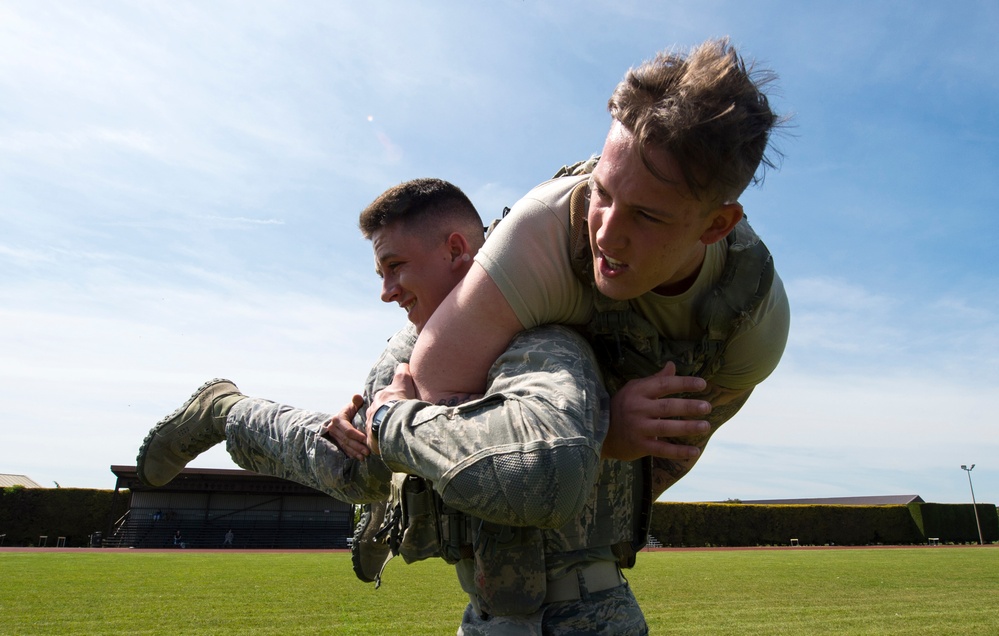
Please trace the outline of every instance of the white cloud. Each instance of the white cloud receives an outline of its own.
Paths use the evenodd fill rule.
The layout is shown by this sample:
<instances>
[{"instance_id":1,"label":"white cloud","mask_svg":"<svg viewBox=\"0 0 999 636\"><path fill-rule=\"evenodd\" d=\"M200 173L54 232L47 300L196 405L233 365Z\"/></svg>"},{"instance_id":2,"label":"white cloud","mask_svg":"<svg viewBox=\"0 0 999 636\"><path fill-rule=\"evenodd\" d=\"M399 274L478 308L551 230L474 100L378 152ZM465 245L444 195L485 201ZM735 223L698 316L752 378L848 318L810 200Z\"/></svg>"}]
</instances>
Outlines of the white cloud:
<instances>
[{"instance_id":1,"label":"white cloud","mask_svg":"<svg viewBox=\"0 0 999 636\"><path fill-rule=\"evenodd\" d=\"M998 44L984 35L997 9L978 5L899 16L857 3L818 8L781 2L772 17L730 1L708 8L686 1L652 13L643 3L594 0L568 13L522 2L444 5L400 3L8 3L0 5L0 264L0 396L12 409L1 425L0 468L67 485L108 485L108 464L130 462L145 430L209 376L230 375L249 391L315 409L341 403L404 316L377 303L368 246L357 238L355 214L387 185L418 176L441 176L463 187L488 220L562 165L599 150L608 120L604 101L626 68L675 43L684 46L724 33L782 75L780 108L799 112L783 169L746 198L756 226L775 254L792 302L792 332L785 360L735 420L724 427L693 475L672 492L701 492L705 498L912 492L943 500L961 500L967 482L951 479L952 465L974 462L985 493L999 487L985 457L996 454L987 420L999 368L995 260L989 249L992 157L986 150L997 102L996 83L980 74Z\"/></svg>"},{"instance_id":2,"label":"white cloud","mask_svg":"<svg viewBox=\"0 0 999 636\"><path fill-rule=\"evenodd\" d=\"M772 377L758 387L744 409L717 433L692 475L666 494L666 500L708 500L838 496L858 496L870 494L918 494L931 501L965 501L964 489L953 473L956 466L984 457L999 456L999 443L990 420L995 381L987 377L974 382L937 372L933 367L914 367L892 364L889 358L880 367L868 366L834 374L797 364L779 367ZM999 470L979 474L983 487L999 488Z\"/></svg>"},{"instance_id":3,"label":"white cloud","mask_svg":"<svg viewBox=\"0 0 999 636\"><path fill-rule=\"evenodd\" d=\"M5 442L0 450L0 465L35 467L15 470L79 486L110 487L109 464L129 464L148 428L182 402L202 381L219 376L232 378L247 392L308 408L338 410L362 386L367 370L392 332L403 324L404 316L381 307L376 300L341 306L310 295L255 288L240 282L229 294L209 288L150 287L110 283L91 289L75 289L64 286L43 286L21 291L15 309L0 310L0 398L11 405L1 425Z\"/></svg>"}]
</instances>

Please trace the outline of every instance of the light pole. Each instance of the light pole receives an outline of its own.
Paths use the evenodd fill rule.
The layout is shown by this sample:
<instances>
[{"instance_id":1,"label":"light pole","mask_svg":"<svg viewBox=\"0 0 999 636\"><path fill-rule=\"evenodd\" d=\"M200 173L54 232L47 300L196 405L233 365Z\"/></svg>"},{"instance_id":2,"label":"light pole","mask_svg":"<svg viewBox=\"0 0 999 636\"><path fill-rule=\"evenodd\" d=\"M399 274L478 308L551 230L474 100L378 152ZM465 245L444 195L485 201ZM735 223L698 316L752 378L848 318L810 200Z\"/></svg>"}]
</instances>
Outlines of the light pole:
<instances>
[{"instance_id":1,"label":"light pole","mask_svg":"<svg viewBox=\"0 0 999 636\"><path fill-rule=\"evenodd\" d=\"M968 473L969 485L971 492L976 521L976 525L978 530L980 545L984 545L977 508L977 504L976 504L971 476L971 472L975 466L973 463L970 467L963 465L960 468Z\"/></svg>"}]
</instances>

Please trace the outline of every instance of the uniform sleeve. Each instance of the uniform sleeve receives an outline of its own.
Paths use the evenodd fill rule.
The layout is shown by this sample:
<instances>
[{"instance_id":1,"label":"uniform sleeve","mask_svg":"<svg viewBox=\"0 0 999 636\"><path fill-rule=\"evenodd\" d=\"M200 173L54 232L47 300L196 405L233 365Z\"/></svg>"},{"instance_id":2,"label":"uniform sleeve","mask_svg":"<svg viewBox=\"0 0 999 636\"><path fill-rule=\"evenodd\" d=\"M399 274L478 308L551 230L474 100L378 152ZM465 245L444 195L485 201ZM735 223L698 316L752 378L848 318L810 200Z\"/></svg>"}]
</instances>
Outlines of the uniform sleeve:
<instances>
[{"instance_id":1,"label":"uniform sleeve","mask_svg":"<svg viewBox=\"0 0 999 636\"><path fill-rule=\"evenodd\" d=\"M556 528L579 515L598 475L600 448L608 427L608 399L599 377L593 353L583 339L567 328L552 326L521 333L490 370L488 391L483 398L453 408L413 400L401 402L393 407L383 425L379 443L383 459L393 471L418 475L431 481L447 504L484 520L508 525Z\"/></svg>"},{"instance_id":2,"label":"uniform sleeve","mask_svg":"<svg viewBox=\"0 0 999 636\"><path fill-rule=\"evenodd\" d=\"M385 349L379 358L371 368L365 382L365 400L366 404L371 402L371 397L380 390L391 384L396 367L401 363L409 363L417 337L417 333L414 327L410 324L390 338ZM357 428L364 430L364 421L361 417L361 425ZM355 426L359 420L355 418ZM358 418L363 414L359 413Z\"/></svg>"}]
</instances>

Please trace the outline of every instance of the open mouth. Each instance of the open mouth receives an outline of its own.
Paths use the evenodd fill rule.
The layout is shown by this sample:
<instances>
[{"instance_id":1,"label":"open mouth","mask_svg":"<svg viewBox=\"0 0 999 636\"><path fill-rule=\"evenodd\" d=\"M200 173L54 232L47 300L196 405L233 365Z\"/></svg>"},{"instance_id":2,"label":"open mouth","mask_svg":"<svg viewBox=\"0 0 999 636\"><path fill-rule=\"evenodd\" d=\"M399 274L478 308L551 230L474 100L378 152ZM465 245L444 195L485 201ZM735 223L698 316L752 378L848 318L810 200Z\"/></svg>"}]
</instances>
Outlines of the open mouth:
<instances>
[{"instance_id":1,"label":"open mouth","mask_svg":"<svg viewBox=\"0 0 999 636\"><path fill-rule=\"evenodd\" d=\"M601 275L611 277L622 274L627 270L628 266L625 262L615 259L601 252L599 260L599 270Z\"/></svg>"},{"instance_id":2,"label":"open mouth","mask_svg":"<svg viewBox=\"0 0 999 636\"><path fill-rule=\"evenodd\" d=\"M616 270L623 268L625 265L625 263L621 261L618 261L608 256L604 255L604 259L610 268Z\"/></svg>"}]
</instances>

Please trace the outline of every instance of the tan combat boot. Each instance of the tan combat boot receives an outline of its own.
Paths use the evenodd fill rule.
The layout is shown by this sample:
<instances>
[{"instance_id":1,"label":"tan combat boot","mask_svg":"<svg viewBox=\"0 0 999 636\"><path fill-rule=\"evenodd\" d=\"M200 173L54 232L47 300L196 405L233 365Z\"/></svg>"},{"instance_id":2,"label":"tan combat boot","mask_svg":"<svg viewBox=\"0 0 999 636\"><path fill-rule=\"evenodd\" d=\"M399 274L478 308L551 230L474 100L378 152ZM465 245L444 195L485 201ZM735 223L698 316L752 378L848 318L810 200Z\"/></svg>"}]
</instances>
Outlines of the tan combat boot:
<instances>
[{"instance_id":1,"label":"tan combat boot","mask_svg":"<svg viewBox=\"0 0 999 636\"><path fill-rule=\"evenodd\" d=\"M187 464L204 451L225 440L225 427L227 414L234 404L245 397L231 381L223 379L214 379L201 386L179 409L156 424L150 431L140 448L137 458L137 473L140 480L147 485L156 487L165 485L180 473Z\"/></svg>"},{"instance_id":2,"label":"tan combat boot","mask_svg":"<svg viewBox=\"0 0 999 636\"><path fill-rule=\"evenodd\" d=\"M355 529L351 547L353 569L358 579L364 582L376 582L376 588L380 586L380 573L392 556L387 535L391 526L396 524L386 523L387 502L382 501L364 505L359 521Z\"/></svg>"}]
</instances>

